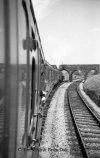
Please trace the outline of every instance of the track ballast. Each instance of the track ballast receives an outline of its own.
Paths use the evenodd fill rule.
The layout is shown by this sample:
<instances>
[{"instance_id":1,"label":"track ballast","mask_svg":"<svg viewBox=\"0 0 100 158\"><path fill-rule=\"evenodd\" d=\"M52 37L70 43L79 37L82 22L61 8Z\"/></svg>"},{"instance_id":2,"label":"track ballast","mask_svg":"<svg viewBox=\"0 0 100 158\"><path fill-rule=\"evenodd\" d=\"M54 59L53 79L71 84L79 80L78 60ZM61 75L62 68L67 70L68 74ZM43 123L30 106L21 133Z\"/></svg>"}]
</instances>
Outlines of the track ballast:
<instances>
[{"instance_id":1,"label":"track ballast","mask_svg":"<svg viewBox=\"0 0 100 158\"><path fill-rule=\"evenodd\" d=\"M68 89L68 96L69 104L71 112L73 118L74 126L77 132L77 136L79 140L82 151L85 158L99 158L100 156L100 123L95 116L91 112L82 100L79 95L77 91L77 87L79 83L77 82L72 84L71 84L69 88Z\"/></svg>"}]
</instances>

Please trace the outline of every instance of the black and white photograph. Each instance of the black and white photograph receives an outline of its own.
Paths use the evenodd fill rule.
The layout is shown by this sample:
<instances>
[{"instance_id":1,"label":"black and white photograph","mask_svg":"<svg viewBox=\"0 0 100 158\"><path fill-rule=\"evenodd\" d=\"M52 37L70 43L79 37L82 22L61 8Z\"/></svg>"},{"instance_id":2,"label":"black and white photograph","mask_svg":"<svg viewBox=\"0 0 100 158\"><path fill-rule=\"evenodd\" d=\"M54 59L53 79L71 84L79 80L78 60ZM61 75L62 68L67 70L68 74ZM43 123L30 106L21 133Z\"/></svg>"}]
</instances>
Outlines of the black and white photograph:
<instances>
[{"instance_id":1,"label":"black and white photograph","mask_svg":"<svg viewBox=\"0 0 100 158\"><path fill-rule=\"evenodd\" d=\"M100 158L100 0L0 0L0 158Z\"/></svg>"}]
</instances>

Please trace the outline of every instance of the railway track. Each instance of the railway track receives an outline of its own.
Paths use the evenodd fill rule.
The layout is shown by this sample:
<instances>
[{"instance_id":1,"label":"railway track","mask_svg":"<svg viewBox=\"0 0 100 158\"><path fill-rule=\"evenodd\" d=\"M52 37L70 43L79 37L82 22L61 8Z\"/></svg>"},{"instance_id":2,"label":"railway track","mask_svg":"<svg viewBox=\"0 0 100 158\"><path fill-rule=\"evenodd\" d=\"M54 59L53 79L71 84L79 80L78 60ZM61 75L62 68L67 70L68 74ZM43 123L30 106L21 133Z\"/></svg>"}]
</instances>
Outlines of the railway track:
<instances>
[{"instance_id":1,"label":"railway track","mask_svg":"<svg viewBox=\"0 0 100 158\"><path fill-rule=\"evenodd\" d=\"M68 89L68 93L67 93L69 104L70 109L74 124L75 129L77 134L77 138L78 138L82 153L84 158L100 158L100 123L99 121L88 108L82 100L79 95L77 91L77 85L80 83L76 82L72 84L71 84Z\"/></svg>"},{"instance_id":2,"label":"railway track","mask_svg":"<svg viewBox=\"0 0 100 158\"><path fill-rule=\"evenodd\" d=\"M47 158L57 158L55 157L62 158L62 157L66 158L70 157L71 158L84 158L83 153L81 151L80 145L78 139L77 140L77 136L74 126L73 121L70 110L67 94L67 91L66 91L64 99L64 118L65 126L66 132L63 127L62 132L63 133L61 139L57 134L56 127L55 123L53 121L52 128L54 128L52 133L51 140L52 140L52 144L57 144L49 148L57 149L56 153L55 151L50 154L50 157L47 156ZM49 102L47 102L48 104L44 107L47 109L44 109L44 113L43 128L44 130L44 126L47 114L47 110L50 102ZM63 136L65 138L62 147L61 145L61 149L63 149L63 151L60 151L59 146L59 137L61 141ZM54 92L53 90L49 99L49 101L53 100L52 99L53 94L54 94L57 89L54 89ZM63 146L65 143L67 147ZM62 127L59 127L58 129L59 130ZM57 105L59 104L57 101ZM59 133L61 131L58 131L58 132ZM55 117L53 118L57 119ZM59 119L58 119L59 121L61 120ZM64 136L64 132L65 132L65 134ZM57 108L56 110L58 110ZM56 114L57 114L56 112L55 116ZM53 126L54 124L55 126ZM55 134L55 138L54 136ZM47 139L49 139L48 137ZM63 122L62 123L63 125ZM66 138L65 136L66 135ZM43 141L44 143L44 140Z\"/></svg>"},{"instance_id":3,"label":"railway track","mask_svg":"<svg viewBox=\"0 0 100 158\"><path fill-rule=\"evenodd\" d=\"M64 112L66 125L66 133L68 137L68 142L70 149L70 154L72 157L73 158L84 158L82 153L81 150L79 142L77 138L76 129L75 131L73 120L71 113L70 106L69 108L69 103L67 95L67 90L65 96Z\"/></svg>"}]
</instances>

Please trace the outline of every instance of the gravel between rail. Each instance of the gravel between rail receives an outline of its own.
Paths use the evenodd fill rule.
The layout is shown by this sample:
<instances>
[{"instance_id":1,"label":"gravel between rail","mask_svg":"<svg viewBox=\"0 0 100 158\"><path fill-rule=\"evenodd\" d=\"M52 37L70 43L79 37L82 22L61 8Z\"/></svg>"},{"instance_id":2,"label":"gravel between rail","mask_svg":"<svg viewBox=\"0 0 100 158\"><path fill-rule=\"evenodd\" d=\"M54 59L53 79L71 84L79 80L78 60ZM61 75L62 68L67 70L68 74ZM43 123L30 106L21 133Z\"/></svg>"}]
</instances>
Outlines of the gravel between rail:
<instances>
[{"instance_id":1,"label":"gravel between rail","mask_svg":"<svg viewBox=\"0 0 100 158\"><path fill-rule=\"evenodd\" d=\"M42 140L40 146L40 157L43 158L83 158L81 151L76 134L73 124L73 121L71 116L69 107L68 102L66 90L68 87L70 83L66 83L62 85L61 85L55 93L50 104L50 108L48 110L47 117L45 123L43 132L42 136Z\"/></svg>"}]
</instances>

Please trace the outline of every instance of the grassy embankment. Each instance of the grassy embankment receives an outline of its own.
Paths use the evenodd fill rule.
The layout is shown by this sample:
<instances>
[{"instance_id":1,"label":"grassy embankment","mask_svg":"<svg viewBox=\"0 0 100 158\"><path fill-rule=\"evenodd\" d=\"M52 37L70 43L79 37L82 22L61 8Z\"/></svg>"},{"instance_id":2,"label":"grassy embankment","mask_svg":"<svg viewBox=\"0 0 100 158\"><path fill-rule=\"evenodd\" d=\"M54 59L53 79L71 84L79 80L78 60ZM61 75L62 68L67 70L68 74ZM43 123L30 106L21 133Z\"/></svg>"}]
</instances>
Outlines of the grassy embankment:
<instances>
[{"instance_id":1,"label":"grassy embankment","mask_svg":"<svg viewBox=\"0 0 100 158\"><path fill-rule=\"evenodd\" d=\"M83 88L87 95L99 106L100 106L100 73L99 75L95 75L87 79L84 83Z\"/></svg>"}]
</instances>

